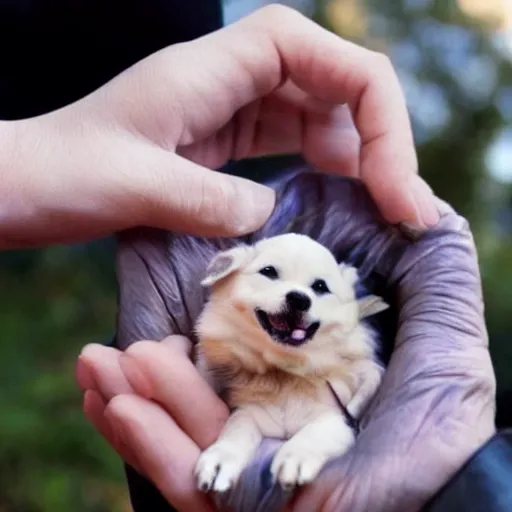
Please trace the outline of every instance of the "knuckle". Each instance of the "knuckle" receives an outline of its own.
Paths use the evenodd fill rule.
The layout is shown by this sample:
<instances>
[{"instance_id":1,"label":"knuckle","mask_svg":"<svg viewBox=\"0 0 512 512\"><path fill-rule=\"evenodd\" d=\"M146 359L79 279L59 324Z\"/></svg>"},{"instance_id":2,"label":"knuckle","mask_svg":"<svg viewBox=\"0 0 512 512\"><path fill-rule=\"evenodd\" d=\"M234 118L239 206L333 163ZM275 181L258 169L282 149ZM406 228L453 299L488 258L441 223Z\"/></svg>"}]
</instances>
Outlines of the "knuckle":
<instances>
[{"instance_id":1,"label":"knuckle","mask_svg":"<svg viewBox=\"0 0 512 512\"><path fill-rule=\"evenodd\" d=\"M123 420L129 418L133 409L132 407L131 400L129 395L115 395L109 402L105 410L105 415L110 415L119 420Z\"/></svg>"},{"instance_id":2,"label":"knuckle","mask_svg":"<svg viewBox=\"0 0 512 512\"><path fill-rule=\"evenodd\" d=\"M289 6L277 3L271 3L259 9L256 13L259 18L261 18L262 22L271 24L281 28L285 24L304 18L302 14L297 10Z\"/></svg>"},{"instance_id":3,"label":"knuckle","mask_svg":"<svg viewBox=\"0 0 512 512\"><path fill-rule=\"evenodd\" d=\"M190 339L183 335L171 335L162 340L162 345L171 350L176 352L177 356L184 355L188 358L191 353L193 345Z\"/></svg>"},{"instance_id":4,"label":"knuckle","mask_svg":"<svg viewBox=\"0 0 512 512\"><path fill-rule=\"evenodd\" d=\"M173 362L187 360L189 360L188 353L191 349L191 343L187 338L179 339L172 339L175 337L168 337L161 342L153 341L140 341L133 344L127 348L125 352L141 371L150 368L155 368L159 364L166 361L170 364L169 369Z\"/></svg>"},{"instance_id":5,"label":"knuckle","mask_svg":"<svg viewBox=\"0 0 512 512\"><path fill-rule=\"evenodd\" d=\"M104 415L109 421L113 421L115 425L121 428L121 430L127 434L129 439L131 433L138 430L143 426L138 409L140 398L135 395L127 395L117 395L110 400L105 410Z\"/></svg>"},{"instance_id":6,"label":"knuckle","mask_svg":"<svg viewBox=\"0 0 512 512\"><path fill-rule=\"evenodd\" d=\"M154 350L155 346L157 342L146 340L141 340L131 345L126 349L125 354L129 355L133 360L143 361L150 357Z\"/></svg>"},{"instance_id":7,"label":"knuckle","mask_svg":"<svg viewBox=\"0 0 512 512\"><path fill-rule=\"evenodd\" d=\"M90 343L85 345L82 350L79 357L83 360L87 361L89 363L93 363L99 360L103 360L105 354L109 349L109 347L106 347L97 343Z\"/></svg>"},{"instance_id":8,"label":"knuckle","mask_svg":"<svg viewBox=\"0 0 512 512\"><path fill-rule=\"evenodd\" d=\"M380 74L386 73L387 74L394 74L395 72L394 67L391 60L388 55L381 52L372 52L371 58L372 62L373 69L374 69Z\"/></svg>"}]
</instances>

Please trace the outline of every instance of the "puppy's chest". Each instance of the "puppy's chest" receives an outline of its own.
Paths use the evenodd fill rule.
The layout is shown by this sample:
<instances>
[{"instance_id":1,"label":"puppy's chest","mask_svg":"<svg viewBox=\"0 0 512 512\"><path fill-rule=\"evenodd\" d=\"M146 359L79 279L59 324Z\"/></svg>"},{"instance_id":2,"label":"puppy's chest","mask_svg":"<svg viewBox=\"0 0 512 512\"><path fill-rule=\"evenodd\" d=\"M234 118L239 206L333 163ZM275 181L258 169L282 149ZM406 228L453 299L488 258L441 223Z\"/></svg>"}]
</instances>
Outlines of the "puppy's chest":
<instances>
[{"instance_id":1,"label":"puppy's chest","mask_svg":"<svg viewBox=\"0 0 512 512\"><path fill-rule=\"evenodd\" d=\"M261 385L262 378L259 382L246 383L243 388L235 386L230 389L229 396L229 402L231 406L243 408L250 411L264 436L282 438L289 438L306 425L321 415L334 410L343 414L333 396L332 392L325 382L308 383L293 379L279 383L266 381L266 386Z\"/></svg>"}]
</instances>

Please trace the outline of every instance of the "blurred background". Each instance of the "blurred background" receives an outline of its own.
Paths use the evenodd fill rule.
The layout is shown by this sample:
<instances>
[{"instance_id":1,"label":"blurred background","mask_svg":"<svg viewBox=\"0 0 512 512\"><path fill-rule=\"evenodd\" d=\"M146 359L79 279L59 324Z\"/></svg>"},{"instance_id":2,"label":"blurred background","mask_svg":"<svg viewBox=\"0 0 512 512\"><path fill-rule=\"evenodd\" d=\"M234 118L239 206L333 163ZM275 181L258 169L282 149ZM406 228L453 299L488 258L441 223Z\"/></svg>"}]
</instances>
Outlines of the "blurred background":
<instances>
[{"instance_id":1,"label":"blurred background","mask_svg":"<svg viewBox=\"0 0 512 512\"><path fill-rule=\"evenodd\" d=\"M388 54L395 65L407 97L419 153L421 171L434 190L470 220L477 241L485 293L487 321L493 359L498 379L500 408L499 425L512 425L506 405L512 401L512 0L395 0L388 2L373 0L290 0L282 3L294 6L342 36ZM110 239L91 244L42 250L0 253L0 321L2 336L0 351L0 512L115 512L130 511L121 463L82 417L79 393L74 389L73 370L75 359L82 346L91 341L108 341L114 332L116 305L116 285L113 262L114 244ZM227 24L266 3L260 0L225 0L225 17Z\"/></svg>"}]
</instances>

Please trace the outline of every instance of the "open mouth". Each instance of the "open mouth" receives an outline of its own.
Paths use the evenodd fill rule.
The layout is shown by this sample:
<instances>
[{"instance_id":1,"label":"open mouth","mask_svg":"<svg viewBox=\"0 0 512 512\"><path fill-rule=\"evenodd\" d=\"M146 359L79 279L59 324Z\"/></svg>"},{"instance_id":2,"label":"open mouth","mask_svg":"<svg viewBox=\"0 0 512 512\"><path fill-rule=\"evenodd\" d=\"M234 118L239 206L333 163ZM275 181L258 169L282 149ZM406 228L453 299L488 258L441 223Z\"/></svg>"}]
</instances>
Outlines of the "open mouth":
<instances>
[{"instance_id":1,"label":"open mouth","mask_svg":"<svg viewBox=\"0 0 512 512\"><path fill-rule=\"evenodd\" d=\"M255 312L259 322L263 329L275 340L282 343L294 346L299 346L305 343L311 339L319 328L320 324L318 321L305 325L305 316L302 312L288 311L276 314L270 314L260 309L256 309Z\"/></svg>"}]
</instances>

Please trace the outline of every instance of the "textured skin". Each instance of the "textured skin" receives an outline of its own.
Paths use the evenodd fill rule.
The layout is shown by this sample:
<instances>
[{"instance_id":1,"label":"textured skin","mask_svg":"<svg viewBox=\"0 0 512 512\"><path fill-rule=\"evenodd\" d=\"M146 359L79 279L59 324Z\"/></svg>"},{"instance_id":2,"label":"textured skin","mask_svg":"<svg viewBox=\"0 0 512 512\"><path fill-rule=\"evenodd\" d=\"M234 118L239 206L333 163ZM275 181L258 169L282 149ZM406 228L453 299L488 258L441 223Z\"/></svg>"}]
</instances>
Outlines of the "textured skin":
<instances>
[{"instance_id":1,"label":"textured skin","mask_svg":"<svg viewBox=\"0 0 512 512\"><path fill-rule=\"evenodd\" d=\"M439 200L442 217L438 226L420 237L407 230L384 224L360 182L298 170L279 177L273 185L278 192L278 205L272 217L263 228L245 241L289 231L304 232L327 246L340 259L356 263L367 289L383 296L392 307L378 326L384 336L384 354L393 351L381 389L362 422L359 437L353 450L327 467L316 485L297 501L297 510L336 510L352 512L405 512L418 510L494 432L495 380L488 351L479 272L475 247L467 222ZM118 255L118 273L120 288L117 342L122 349L140 339L162 339L170 333L192 335L192 329L206 296L198 284L209 260L218 248L227 248L236 241L203 240L147 229L140 229L121 234ZM270 485L268 469L271 458L279 442L267 440L228 500L236 512L268 511L279 510L290 497Z\"/></svg>"}]
</instances>

